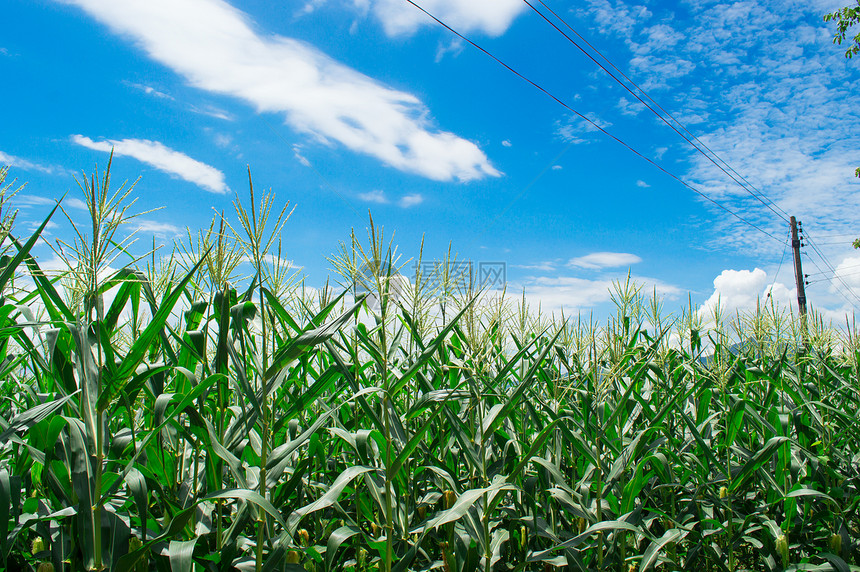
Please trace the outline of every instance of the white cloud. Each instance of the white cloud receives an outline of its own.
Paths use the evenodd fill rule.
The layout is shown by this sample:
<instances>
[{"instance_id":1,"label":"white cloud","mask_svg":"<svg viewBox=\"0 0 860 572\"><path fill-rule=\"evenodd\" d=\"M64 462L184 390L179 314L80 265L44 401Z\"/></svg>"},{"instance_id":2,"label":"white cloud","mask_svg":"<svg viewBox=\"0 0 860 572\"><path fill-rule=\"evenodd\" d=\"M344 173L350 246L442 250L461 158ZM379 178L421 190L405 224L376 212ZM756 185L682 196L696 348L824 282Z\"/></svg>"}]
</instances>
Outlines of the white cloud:
<instances>
[{"instance_id":1,"label":"white cloud","mask_svg":"<svg viewBox=\"0 0 860 572\"><path fill-rule=\"evenodd\" d=\"M648 20L653 15L646 6L634 5L618 0L613 4L610 0L588 0L590 15L603 32L613 33L628 37L632 34L632 30L641 29L640 23Z\"/></svg>"},{"instance_id":2,"label":"white cloud","mask_svg":"<svg viewBox=\"0 0 860 572\"><path fill-rule=\"evenodd\" d=\"M856 305L860 296L860 257L852 254L843 258L841 262L834 267L835 272L826 271L810 272L808 266L803 269L810 275L808 279L810 283L807 287L807 297L817 302L816 307L821 308L821 301L827 301L829 306L842 305L846 302L850 302L848 306L843 308L840 314L837 314L835 319L840 322L844 322L844 315L853 313L856 309ZM826 284L826 292L831 295L826 300L822 300L824 294L822 287ZM814 270L820 270L813 265Z\"/></svg>"},{"instance_id":3,"label":"white cloud","mask_svg":"<svg viewBox=\"0 0 860 572\"><path fill-rule=\"evenodd\" d=\"M297 11L296 16L298 17L310 14L312 13L322 6L327 0L308 0L301 9Z\"/></svg>"},{"instance_id":4,"label":"white cloud","mask_svg":"<svg viewBox=\"0 0 860 572\"><path fill-rule=\"evenodd\" d=\"M298 144L293 144L293 150L295 158L305 167L311 167L310 161L303 155L302 150L302 146Z\"/></svg>"},{"instance_id":5,"label":"white cloud","mask_svg":"<svg viewBox=\"0 0 860 572\"><path fill-rule=\"evenodd\" d=\"M192 105L188 108L193 112L202 115L204 115L227 121L232 121L235 119L230 113L211 105L207 105L202 107Z\"/></svg>"},{"instance_id":6,"label":"white cloud","mask_svg":"<svg viewBox=\"0 0 860 572\"><path fill-rule=\"evenodd\" d=\"M392 201L383 190L373 190L368 192L358 194L358 198L362 201L379 204L390 204ZM406 195L397 200L397 205L403 208L409 208L421 204L424 200L423 196L418 193Z\"/></svg>"},{"instance_id":7,"label":"white cloud","mask_svg":"<svg viewBox=\"0 0 860 572\"><path fill-rule=\"evenodd\" d=\"M233 139L229 134L216 133L213 138L214 142L218 147L225 148L229 147L233 143Z\"/></svg>"},{"instance_id":8,"label":"white cloud","mask_svg":"<svg viewBox=\"0 0 860 572\"><path fill-rule=\"evenodd\" d=\"M419 4L430 13L462 33L480 31L491 36L500 36L508 29L514 19L528 8L522 0L422 0ZM372 0L372 13L381 21L387 34L391 36L412 34L422 26L436 26L437 24L414 6L403 0ZM358 7L366 7L368 0L353 0Z\"/></svg>"},{"instance_id":9,"label":"white cloud","mask_svg":"<svg viewBox=\"0 0 860 572\"><path fill-rule=\"evenodd\" d=\"M553 165L552 168L552 170L561 170L564 168L560 165Z\"/></svg>"},{"instance_id":10,"label":"white cloud","mask_svg":"<svg viewBox=\"0 0 860 572\"><path fill-rule=\"evenodd\" d=\"M636 182L636 186L642 188L650 188L651 185L646 182L642 180L637 180Z\"/></svg>"},{"instance_id":11,"label":"white cloud","mask_svg":"<svg viewBox=\"0 0 860 572\"><path fill-rule=\"evenodd\" d=\"M134 139L94 141L82 135L73 135L72 141L81 146L95 150L109 153L113 148L114 156L127 156L152 166L157 169L197 185L205 190L219 194L223 194L229 191L223 172L211 166L196 160L184 154L169 148L157 141Z\"/></svg>"},{"instance_id":12,"label":"white cloud","mask_svg":"<svg viewBox=\"0 0 860 572\"><path fill-rule=\"evenodd\" d=\"M23 193L19 193L12 199L16 206L24 207L37 206L54 206L58 199ZM72 197L64 197L61 202L62 207L71 208L88 211L88 207L85 202L80 199Z\"/></svg>"},{"instance_id":13,"label":"white cloud","mask_svg":"<svg viewBox=\"0 0 860 572\"><path fill-rule=\"evenodd\" d=\"M27 195L18 193L12 200L16 207L22 208L48 206L53 207L60 198L54 199L37 195ZM70 208L86 211L90 210L86 203L80 199L68 196L62 199L61 204L63 208Z\"/></svg>"},{"instance_id":14,"label":"white cloud","mask_svg":"<svg viewBox=\"0 0 860 572\"><path fill-rule=\"evenodd\" d=\"M80 199L76 198L67 198L63 200L63 206L67 206L76 209L89 211L89 208L85 202Z\"/></svg>"},{"instance_id":15,"label":"white cloud","mask_svg":"<svg viewBox=\"0 0 860 572\"><path fill-rule=\"evenodd\" d=\"M580 132L569 123L558 122L556 125L556 135L566 142L572 144L578 144L587 143L589 140L580 137Z\"/></svg>"},{"instance_id":16,"label":"white cloud","mask_svg":"<svg viewBox=\"0 0 860 572\"><path fill-rule=\"evenodd\" d=\"M757 304L765 302L769 291L777 307L791 308L792 299L796 297L796 290L780 282L774 282L771 291L771 283L766 272L758 267L753 270L737 270L727 269L714 279L714 291L699 310L699 315L706 320L713 317L718 308L721 315L729 319L738 312L743 313L755 311Z\"/></svg>"},{"instance_id":17,"label":"white cloud","mask_svg":"<svg viewBox=\"0 0 860 572\"><path fill-rule=\"evenodd\" d=\"M354 151L370 155L395 168L436 180L471 180L500 175L477 145L450 132L438 131L431 125L426 108L414 95L389 88L327 56L311 45L291 38L257 34L247 15L220 0L65 0L79 6L117 32L131 37L154 59L186 78L193 87L238 98L252 105L261 113L282 113L290 126L323 142L335 141ZM491 29L521 10L519 0L475 2ZM401 6L392 4L391 22L401 21L391 29L407 30L413 18L403 18ZM454 12L475 13L464 3Z\"/></svg>"},{"instance_id":18,"label":"white cloud","mask_svg":"<svg viewBox=\"0 0 860 572\"><path fill-rule=\"evenodd\" d=\"M300 270L304 267L296 265L294 261L283 257L279 258L276 254L267 254L262 259L263 264L268 266L268 268L280 267L283 270L290 270L295 271ZM253 265L254 259L249 256L244 256L240 258L240 263Z\"/></svg>"},{"instance_id":19,"label":"white cloud","mask_svg":"<svg viewBox=\"0 0 860 572\"><path fill-rule=\"evenodd\" d=\"M761 297L767 282L767 276L764 270L755 267L754 271L726 269L713 280L714 291L703 305L702 310L707 311L710 316L715 308L718 304L725 313L731 314L738 310L748 310L754 308L757 302Z\"/></svg>"},{"instance_id":20,"label":"white cloud","mask_svg":"<svg viewBox=\"0 0 860 572\"><path fill-rule=\"evenodd\" d=\"M523 284L528 302L534 306L540 305L542 311L555 312L563 310L568 316L578 311L589 311L599 305L610 301L615 282L619 280L624 281L624 277L609 278L592 280L576 277L537 277ZM633 276L631 281L648 293L656 291L658 296L665 299L677 299L682 292L678 287L654 278Z\"/></svg>"},{"instance_id":21,"label":"white cloud","mask_svg":"<svg viewBox=\"0 0 860 572\"><path fill-rule=\"evenodd\" d=\"M448 54L452 54L455 58L463 51L464 47L463 42L459 37L456 37L448 43L440 43L437 50L434 62L439 63Z\"/></svg>"},{"instance_id":22,"label":"white cloud","mask_svg":"<svg viewBox=\"0 0 860 572\"><path fill-rule=\"evenodd\" d=\"M511 146L512 148L512 144L510 140L503 140L501 144L502 144L502 146L510 148Z\"/></svg>"},{"instance_id":23,"label":"white cloud","mask_svg":"<svg viewBox=\"0 0 860 572\"><path fill-rule=\"evenodd\" d=\"M626 97L621 96L617 105L618 109L625 115L633 117L637 116L641 111L645 109L643 105L639 101L630 100Z\"/></svg>"},{"instance_id":24,"label":"white cloud","mask_svg":"<svg viewBox=\"0 0 860 572\"><path fill-rule=\"evenodd\" d=\"M405 208L409 208L416 205L420 204L425 200L421 194L416 193L403 196L398 202L399 206Z\"/></svg>"},{"instance_id":25,"label":"white cloud","mask_svg":"<svg viewBox=\"0 0 860 572\"><path fill-rule=\"evenodd\" d=\"M18 206L24 207L37 206L52 206L56 204L56 200L46 197L19 193L11 200Z\"/></svg>"},{"instance_id":26,"label":"white cloud","mask_svg":"<svg viewBox=\"0 0 860 572\"><path fill-rule=\"evenodd\" d=\"M585 134L597 132L600 128L607 129L613 125L610 122L603 120L593 113L585 113L585 118L574 114L569 115L566 119L556 122L556 134L568 143L577 144L586 143L590 140L585 138Z\"/></svg>"},{"instance_id":27,"label":"white cloud","mask_svg":"<svg viewBox=\"0 0 860 572\"><path fill-rule=\"evenodd\" d=\"M39 268L48 275L56 274L60 272L68 270L68 267L64 260L54 253L49 258L45 258L38 255L35 257L39 265Z\"/></svg>"},{"instance_id":28,"label":"white cloud","mask_svg":"<svg viewBox=\"0 0 860 572\"><path fill-rule=\"evenodd\" d=\"M181 234L182 230L173 224L145 219L133 219L130 224L132 224L137 232L150 233L160 237L170 238Z\"/></svg>"},{"instance_id":29,"label":"white cloud","mask_svg":"<svg viewBox=\"0 0 860 572\"><path fill-rule=\"evenodd\" d=\"M132 82L128 81L124 83L128 86L143 92L147 95L162 99L174 100L174 97L155 88L150 86Z\"/></svg>"},{"instance_id":30,"label":"white cloud","mask_svg":"<svg viewBox=\"0 0 860 572\"><path fill-rule=\"evenodd\" d=\"M386 204L390 202L383 191L379 190L374 190L369 192L359 194L358 197L362 200L366 202L370 202L380 204Z\"/></svg>"},{"instance_id":31,"label":"white cloud","mask_svg":"<svg viewBox=\"0 0 860 572\"><path fill-rule=\"evenodd\" d=\"M49 232L43 232L43 235L50 234L49 230L50 231L55 229L59 227L59 225L52 221L48 221L45 225L44 229ZM32 221L28 223L31 231L36 231L42 223L42 221Z\"/></svg>"},{"instance_id":32,"label":"white cloud","mask_svg":"<svg viewBox=\"0 0 860 572\"><path fill-rule=\"evenodd\" d=\"M850 287L860 291L860 257L854 256L848 256L841 261L835 268L835 275L842 279L843 282Z\"/></svg>"},{"instance_id":33,"label":"white cloud","mask_svg":"<svg viewBox=\"0 0 860 572\"><path fill-rule=\"evenodd\" d=\"M513 267L528 270L535 270L542 271L551 272L556 270L556 264L551 261L542 262L533 264L519 265L512 265Z\"/></svg>"},{"instance_id":34,"label":"white cloud","mask_svg":"<svg viewBox=\"0 0 860 572\"><path fill-rule=\"evenodd\" d=\"M611 268L627 266L639 263L643 260L637 255L629 253L605 252L596 252L584 256L571 259L567 265L583 268L592 269Z\"/></svg>"},{"instance_id":35,"label":"white cloud","mask_svg":"<svg viewBox=\"0 0 860 572\"><path fill-rule=\"evenodd\" d=\"M22 158L7 154L1 151L0 152L0 166L5 166L12 167L24 170L37 171L50 174L55 172L56 168L39 164Z\"/></svg>"}]
</instances>

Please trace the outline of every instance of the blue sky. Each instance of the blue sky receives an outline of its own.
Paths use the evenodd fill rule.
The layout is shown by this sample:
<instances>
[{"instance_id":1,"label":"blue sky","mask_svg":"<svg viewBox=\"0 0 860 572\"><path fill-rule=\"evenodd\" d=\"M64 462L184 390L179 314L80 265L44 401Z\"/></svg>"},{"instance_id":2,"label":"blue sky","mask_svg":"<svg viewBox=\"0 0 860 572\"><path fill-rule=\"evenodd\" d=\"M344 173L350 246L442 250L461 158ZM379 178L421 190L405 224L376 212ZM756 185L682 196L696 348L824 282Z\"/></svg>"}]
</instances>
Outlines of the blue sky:
<instances>
[{"instance_id":1,"label":"blue sky","mask_svg":"<svg viewBox=\"0 0 860 572\"><path fill-rule=\"evenodd\" d=\"M842 5L839 0L635 1L532 2L549 17L548 6L595 47L652 98L773 203L768 209L646 109L521 0L422 0L416 2L564 102L567 109L449 32L404 0L307 0L288 2L193 0L6 0L0 47L0 73L4 79L0 163L11 165L11 176L28 183L17 199L19 235L47 212L49 202L67 193L68 213L82 216L74 174L104 166L114 147L113 181L136 180L137 209L165 208L135 220L141 244L171 243L191 230L207 227L216 209L232 213L235 194L246 197L248 164L258 187L297 207L282 234L287 257L318 287L331 272L330 257L354 227L363 236L368 210L394 239L405 261L416 254L423 235L426 258L442 258L450 243L463 261L506 263L507 291L565 313L609 311L608 285L628 272L649 290L656 288L672 311L690 299L708 308L719 298L728 310L749 308L772 284L776 300L790 304L794 291L789 251L780 267L788 228L781 216L795 214L819 249L805 248L804 269L810 275L809 300L828 317L839 320L860 305L860 256L850 246L860 204L860 182L852 173L860 163L860 62L846 60L821 15ZM575 110L675 176L670 176L569 111ZM68 225L59 217L46 239L68 238ZM745 224L679 182L678 178L754 225ZM50 267L54 254L43 244L37 254ZM828 261L843 280L835 282Z\"/></svg>"}]
</instances>

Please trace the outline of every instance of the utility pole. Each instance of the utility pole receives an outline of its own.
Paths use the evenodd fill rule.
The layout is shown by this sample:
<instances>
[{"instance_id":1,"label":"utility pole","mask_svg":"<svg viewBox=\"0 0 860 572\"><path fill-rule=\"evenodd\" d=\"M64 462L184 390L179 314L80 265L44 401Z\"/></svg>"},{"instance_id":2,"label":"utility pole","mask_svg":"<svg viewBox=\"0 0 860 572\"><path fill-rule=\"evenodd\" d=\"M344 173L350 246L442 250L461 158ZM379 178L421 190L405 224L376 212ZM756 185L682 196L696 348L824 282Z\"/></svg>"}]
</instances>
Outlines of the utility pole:
<instances>
[{"instance_id":1,"label":"utility pole","mask_svg":"<svg viewBox=\"0 0 860 572\"><path fill-rule=\"evenodd\" d=\"M795 216L790 216L791 241L793 253L798 305L801 321L801 325L804 344L806 344L807 320L807 307L804 282L804 276L802 271L800 247L801 247L801 242L798 235L798 226Z\"/></svg>"}]
</instances>

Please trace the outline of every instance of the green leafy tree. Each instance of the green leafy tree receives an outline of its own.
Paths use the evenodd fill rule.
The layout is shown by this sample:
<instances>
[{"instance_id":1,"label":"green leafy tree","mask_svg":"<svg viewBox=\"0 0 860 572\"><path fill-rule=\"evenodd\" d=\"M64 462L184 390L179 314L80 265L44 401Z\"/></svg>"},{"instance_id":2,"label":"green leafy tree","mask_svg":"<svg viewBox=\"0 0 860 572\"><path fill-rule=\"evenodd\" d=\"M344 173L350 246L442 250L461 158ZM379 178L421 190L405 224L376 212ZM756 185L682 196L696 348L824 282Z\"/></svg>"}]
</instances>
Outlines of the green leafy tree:
<instances>
[{"instance_id":1,"label":"green leafy tree","mask_svg":"<svg viewBox=\"0 0 860 572\"><path fill-rule=\"evenodd\" d=\"M860 22L860 0L857 0L857 6L851 7L846 6L839 10L824 15L824 21L828 22L833 21L837 21L837 30L833 40L835 44L841 45L846 39L849 29ZM846 58L850 59L860 51L860 31L851 40L845 54Z\"/></svg>"},{"instance_id":2,"label":"green leafy tree","mask_svg":"<svg viewBox=\"0 0 860 572\"><path fill-rule=\"evenodd\" d=\"M833 21L837 21L837 29L833 41L836 44L841 45L847 38L849 29L860 23L860 0L856 0L857 5L853 7L846 6L839 10L824 15L824 21L828 22ZM849 41L849 45L845 53L846 58L850 59L860 51L860 31ZM855 169L855 175L860 179L860 168Z\"/></svg>"}]
</instances>

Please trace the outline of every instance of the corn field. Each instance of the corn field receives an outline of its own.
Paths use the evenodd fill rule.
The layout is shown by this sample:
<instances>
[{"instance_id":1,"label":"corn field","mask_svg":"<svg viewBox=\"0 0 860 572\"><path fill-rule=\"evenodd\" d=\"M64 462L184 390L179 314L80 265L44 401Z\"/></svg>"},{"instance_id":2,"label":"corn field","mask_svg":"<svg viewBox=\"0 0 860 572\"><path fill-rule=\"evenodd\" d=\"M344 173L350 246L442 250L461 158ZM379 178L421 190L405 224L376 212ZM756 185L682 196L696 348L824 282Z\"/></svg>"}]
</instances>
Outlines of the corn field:
<instances>
[{"instance_id":1,"label":"corn field","mask_svg":"<svg viewBox=\"0 0 860 572\"><path fill-rule=\"evenodd\" d=\"M453 255L438 263L438 280L393 281L399 261L396 249L371 222L366 239L352 235L329 260L341 283L307 289L284 261L279 237L290 211L250 187L250 200L173 247L135 257L125 230L133 219L133 186L111 187L109 167L80 182L90 214L85 227L66 219L75 239L51 244L65 268L49 273L30 255L48 222L64 218L60 203L33 235L16 237L13 187L0 170L2 233L0 332L0 562L7 570L264 571L683 570L859 570L860 503L860 348L852 331L827 328L814 316L805 324L769 305L749 315L703 317L693 306L679 316L665 316L660 301L628 282L618 282L612 296L618 312L604 323L542 314L513 299L452 285Z\"/></svg>"}]
</instances>

